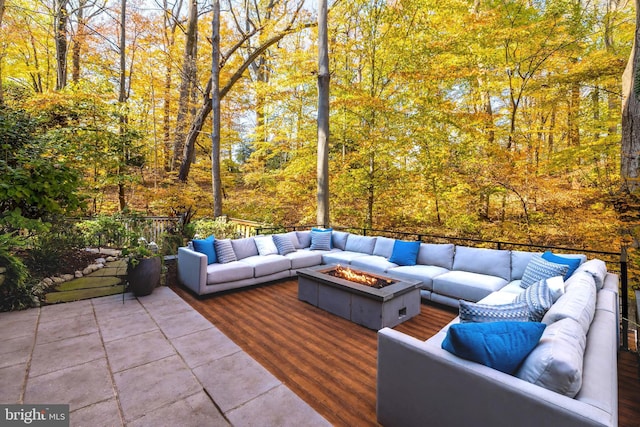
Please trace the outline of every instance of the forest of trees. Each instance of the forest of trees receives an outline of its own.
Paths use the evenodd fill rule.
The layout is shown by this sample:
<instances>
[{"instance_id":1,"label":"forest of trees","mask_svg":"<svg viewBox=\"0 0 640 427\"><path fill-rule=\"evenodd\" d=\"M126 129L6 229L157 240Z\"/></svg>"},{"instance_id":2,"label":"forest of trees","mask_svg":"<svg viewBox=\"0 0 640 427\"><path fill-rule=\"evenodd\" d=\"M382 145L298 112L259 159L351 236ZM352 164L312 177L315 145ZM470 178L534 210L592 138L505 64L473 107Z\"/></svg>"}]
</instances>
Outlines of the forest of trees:
<instances>
[{"instance_id":1,"label":"forest of trees","mask_svg":"<svg viewBox=\"0 0 640 427\"><path fill-rule=\"evenodd\" d=\"M626 235L638 232L621 220L629 202L621 192L622 76L635 38L635 4L624 0L329 0L328 25L330 88L329 182L331 225L399 229L617 251ZM318 86L317 2L283 0L0 0L0 146L5 168L0 189L0 221L37 217L25 207L35 191L51 190L50 209L68 214L106 214L126 209L152 215L172 215L193 207L200 216L213 216L212 161L219 154L220 204L224 215L277 224L314 224L316 220L316 186ZM212 84L212 28L214 4L219 4L219 85ZM219 147L211 142L211 86L220 95ZM24 190L17 184L30 181L38 183Z\"/></svg>"}]
</instances>

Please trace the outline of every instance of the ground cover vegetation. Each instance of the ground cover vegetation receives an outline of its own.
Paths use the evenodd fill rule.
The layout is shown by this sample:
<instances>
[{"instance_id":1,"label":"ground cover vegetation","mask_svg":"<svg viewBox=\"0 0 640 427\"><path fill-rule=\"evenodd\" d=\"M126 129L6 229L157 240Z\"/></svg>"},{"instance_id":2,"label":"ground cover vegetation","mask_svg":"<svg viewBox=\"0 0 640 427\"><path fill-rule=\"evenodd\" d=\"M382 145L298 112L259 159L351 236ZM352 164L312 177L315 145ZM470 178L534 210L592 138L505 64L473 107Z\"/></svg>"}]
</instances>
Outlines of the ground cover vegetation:
<instances>
[{"instance_id":1,"label":"ground cover vegetation","mask_svg":"<svg viewBox=\"0 0 640 427\"><path fill-rule=\"evenodd\" d=\"M622 76L633 45L636 17L633 3L621 0L553 0L544 2L517 0L341 0L329 2L328 25L330 85L329 189L331 224L576 247L612 251L628 245L633 266L637 264L638 200L625 184L635 174L620 169L628 155L622 142ZM0 0L0 226L8 237L0 243L8 255L15 254L23 233L50 242L60 235L61 217L123 214L209 217L222 214L273 224L312 224L316 222L317 100L317 33L315 4L293 0L212 2L220 8L219 37L211 37L214 9L208 0ZM219 100L219 144L211 144L212 85ZM212 46L219 44L218 80L212 81Z\"/></svg>"}]
</instances>

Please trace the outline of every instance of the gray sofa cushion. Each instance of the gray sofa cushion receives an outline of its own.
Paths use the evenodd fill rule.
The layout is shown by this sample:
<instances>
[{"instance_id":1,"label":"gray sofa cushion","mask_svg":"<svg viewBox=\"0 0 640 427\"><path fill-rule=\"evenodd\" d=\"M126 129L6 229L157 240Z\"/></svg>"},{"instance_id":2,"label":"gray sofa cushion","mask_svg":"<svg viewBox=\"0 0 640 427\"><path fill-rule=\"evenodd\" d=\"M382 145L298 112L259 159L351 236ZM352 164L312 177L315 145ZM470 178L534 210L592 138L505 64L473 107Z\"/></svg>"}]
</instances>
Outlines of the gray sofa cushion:
<instances>
[{"instance_id":1,"label":"gray sofa cushion","mask_svg":"<svg viewBox=\"0 0 640 427\"><path fill-rule=\"evenodd\" d=\"M392 263L388 261L385 257L381 256L373 255L365 255L363 256L354 258L351 262L350 265L355 268L361 268L369 270L374 272L385 273L389 269L397 267L397 264Z\"/></svg>"},{"instance_id":2,"label":"gray sofa cushion","mask_svg":"<svg viewBox=\"0 0 640 427\"><path fill-rule=\"evenodd\" d=\"M386 237L377 237L376 240L373 252L373 255L381 256L387 259L391 257L395 243L395 239L390 238Z\"/></svg>"},{"instance_id":3,"label":"gray sofa cushion","mask_svg":"<svg viewBox=\"0 0 640 427\"><path fill-rule=\"evenodd\" d=\"M443 244L421 243L417 259L417 264L435 266L444 268L448 270L452 269L455 250L455 246L452 244Z\"/></svg>"},{"instance_id":4,"label":"gray sofa cushion","mask_svg":"<svg viewBox=\"0 0 640 427\"><path fill-rule=\"evenodd\" d=\"M231 240L232 246L237 259L241 260L248 257L253 256L259 255L258 250L256 246L254 241L254 237L248 237L250 238L235 239Z\"/></svg>"},{"instance_id":5,"label":"gray sofa cushion","mask_svg":"<svg viewBox=\"0 0 640 427\"><path fill-rule=\"evenodd\" d=\"M420 264L412 266L398 266L388 270L388 272L391 276L401 278L399 279L417 280L421 281L421 288L429 291L433 290L433 278L448 272L447 268L429 265L418 265Z\"/></svg>"},{"instance_id":6,"label":"gray sofa cushion","mask_svg":"<svg viewBox=\"0 0 640 427\"><path fill-rule=\"evenodd\" d=\"M358 252L369 255L373 254L374 246L375 248L376 237L362 236L358 235L350 234L348 238L345 247L345 251Z\"/></svg>"},{"instance_id":7,"label":"gray sofa cushion","mask_svg":"<svg viewBox=\"0 0 640 427\"><path fill-rule=\"evenodd\" d=\"M607 269L606 265L602 260L596 259L592 259L582 264L577 268L576 272L585 271L592 275L594 279L597 290L603 289L604 279L607 273Z\"/></svg>"},{"instance_id":8,"label":"gray sofa cushion","mask_svg":"<svg viewBox=\"0 0 640 427\"><path fill-rule=\"evenodd\" d=\"M566 318L548 326L545 330L538 344L525 360L516 374L517 377L550 390L560 393L572 398L578 393L582 384L583 360L586 344L586 336L580 325L572 319Z\"/></svg>"},{"instance_id":9,"label":"gray sofa cushion","mask_svg":"<svg viewBox=\"0 0 640 427\"><path fill-rule=\"evenodd\" d=\"M254 268L250 265L247 264L242 261L231 261L231 262L220 264L222 263L212 264L207 266L207 284L209 285L226 283L254 277Z\"/></svg>"},{"instance_id":10,"label":"gray sofa cushion","mask_svg":"<svg viewBox=\"0 0 640 427\"><path fill-rule=\"evenodd\" d=\"M595 313L596 299L596 291L593 277L588 272L575 272L565 283L565 292L551 307L543 318L542 322L549 325L565 318L569 318L573 319L580 324L584 332L587 333Z\"/></svg>"},{"instance_id":11,"label":"gray sofa cushion","mask_svg":"<svg viewBox=\"0 0 640 427\"><path fill-rule=\"evenodd\" d=\"M324 252L322 255L323 264L336 264L349 265L353 259L367 255L359 252L345 251L334 250L330 252Z\"/></svg>"},{"instance_id":12,"label":"gray sofa cushion","mask_svg":"<svg viewBox=\"0 0 640 427\"><path fill-rule=\"evenodd\" d=\"M332 239L333 247L341 250L345 250L345 247L349 234L348 232L336 231L334 230L332 233Z\"/></svg>"},{"instance_id":13,"label":"gray sofa cushion","mask_svg":"<svg viewBox=\"0 0 640 427\"><path fill-rule=\"evenodd\" d=\"M474 248L462 246L456 246L453 265L453 270L463 271L499 277L507 281L511 281L511 253L507 250L502 250L479 248Z\"/></svg>"},{"instance_id":14,"label":"gray sofa cushion","mask_svg":"<svg viewBox=\"0 0 640 427\"><path fill-rule=\"evenodd\" d=\"M291 268L291 260L282 255L273 254L264 256L259 255L248 257L243 259L242 262L252 266L254 269L254 277L259 277L281 272Z\"/></svg>"},{"instance_id":15,"label":"gray sofa cushion","mask_svg":"<svg viewBox=\"0 0 640 427\"><path fill-rule=\"evenodd\" d=\"M300 248L306 248L310 247L311 243L311 234L310 230L306 230L304 231L296 231L296 235L298 239L300 246Z\"/></svg>"},{"instance_id":16,"label":"gray sofa cushion","mask_svg":"<svg viewBox=\"0 0 640 427\"><path fill-rule=\"evenodd\" d=\"M322 264L322 253L318 251L312 251L304 249L284 255L291 261L291 268L293 270L315 266Z\"/></svg>"},{"instance_id":17,"label":"gray sofa cushion","mask_svg":"<svg viewBox=\"0 0 640 427\"><path fill-rule=\"evenodd\" d=\"M538 252L539 253L511 250L511 280L517 280L522 279L525 270L531 259L535 255L542 255Z\"/></svg>"},{"instance_id":18,"label":"gray sofa cushion","mask_svg":"<svg viewBox=\"0 0 640 427\"><path fill-rule=\"evenodd\" d=\"M498 290L505 286L508 282L503 278L462 271L452 271L438 276L433 279L433 291L439 294L459 299L476 302L493 292Z\"/></svg>"}]
</instances>

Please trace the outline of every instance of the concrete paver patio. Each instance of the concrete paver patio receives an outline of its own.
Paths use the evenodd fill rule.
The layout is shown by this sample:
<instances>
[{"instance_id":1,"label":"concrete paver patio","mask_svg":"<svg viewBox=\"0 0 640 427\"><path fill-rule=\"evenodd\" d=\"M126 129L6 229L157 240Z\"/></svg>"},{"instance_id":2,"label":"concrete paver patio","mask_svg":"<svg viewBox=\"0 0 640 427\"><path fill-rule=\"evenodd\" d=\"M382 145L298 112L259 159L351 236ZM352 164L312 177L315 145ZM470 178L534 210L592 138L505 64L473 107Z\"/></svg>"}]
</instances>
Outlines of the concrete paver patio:
<instances>
[{"instance_id":1,"label":"concrete paver patio","mask_svg":"<svg viewBox=\"0 0 640 427\"><path fill-rule=\"evenodd\" d=\"M329 425L327 421L166 286L159 287L150 296L135 298L132 294L118 295L54 305L18 312L0 313L0 404L70 404L70 426L227 426L316 426Z\"/></svg>"}]
</instances>

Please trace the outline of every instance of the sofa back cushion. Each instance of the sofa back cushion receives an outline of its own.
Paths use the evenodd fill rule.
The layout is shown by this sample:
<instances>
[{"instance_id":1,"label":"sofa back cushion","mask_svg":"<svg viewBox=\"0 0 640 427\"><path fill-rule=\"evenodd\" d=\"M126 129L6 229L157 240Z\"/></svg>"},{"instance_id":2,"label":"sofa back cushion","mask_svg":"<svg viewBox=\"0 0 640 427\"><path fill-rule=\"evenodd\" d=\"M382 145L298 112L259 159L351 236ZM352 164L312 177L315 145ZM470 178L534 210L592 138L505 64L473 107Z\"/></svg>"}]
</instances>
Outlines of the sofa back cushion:
<instances>
[{"instance_id":1,"label":"sofa back cushion","mask_svg":"<svg viewBox=\"0 0 640 427\"><path fill-rule=\"evenodd\" d=\"M565 292L551 307L541 321L549 325L565 318L570 318L576 321L582 327L584 334L588 333L592 321L595 314L596 302L596 287L593 277L585 271L581 271L573 274L565 283Z\"/></svg>"},{"instance_id":2,"label":"sofa back cushion","mask_svg":"<svg viewBox=\"0 0 640 427\"><path fill-rule=\"evenodd\" d=\"M525 270L534 255L541 255L541 253L522 251L511 250L511 280L517 280L522 279Z\"/></svg>"},{"instance_id":3,"label":"sofa back cushion","mask_svg":"<svg viewBox=\"0 0 640 427\"><path fill-rule=\"evenodd\" d=\"M332 241L333 247L341 250L345 250L346 243L348 238L349 234L348 232L338 231L333 231L332 234Z\"/></svg>"},{"instance_id":4,"label":"sofa back cushion","mask_svg":"<svg viewBox=\"0 0 640 427\"><path fill-rule=\"evenodd\" d=\"M259 253L253 237L248 238L236 239L230 241L237 259L240 260L252 256L258 255Z\"/></svg>"},{"instance_id":5,"label":"sofa back cushion","mask_svg":"<svg viewBox=\"0 0 640 427\"><path fill-rule=\"evenodd\" d=\"M295 231L291 231L291 232L284 233L285 236L289 237L295 249L301 249L302 247L297 236L297 234Z\"/></svg>"},{"instance_id":6,"label":"sofa back cushion","mask_svg":"<svg viewBox=\"0 0 640 427\"><path fill-rule=\"evenodd\" d=\"M384 237L377 237L376 240L373 252L373 255L381 256L387 259L391 257L395 243L395 239Z\"/></svg>"},{"instance_id":7,"label":"sofa back cushion","mask_svg":"<svg viewBox=\"0 0 640 427\"><path fill-rule=\"evenodd\" d=\"M357 252L372 255L375 245L376 241L376 237L363 236L352 234L350 234L347 240L345 247L345 251Z\"/></svg>"},{"instance_id":8,"label":"sofa back cushion","mask_svg":"<svg viewBox=\"0 0 640 427\"><path fill-rule=\"evenodd\" d=\"M421 243L419 253L418 252L417 264L441 267L450 270L452 269L455 249L454 244L443 244Z\"/></svg>"},{"instance_id":9,"label":"sofa back cushion","mask_svg":"<svg viewBox=\"0 0 640 427\"><path fill-rule=\"evenodd\" d=\"M572 398L577 394L582 385L583 361L586 344L586 336L580 325L572 319L567 318L547 326L538 344L524 361L516 373L517 377L529 382Z\"/></svg>"},{"instance_id":10,"label":"sofa back cushion","mask_svg":"<svg viewBox=\"0 0 640 427\"><path fill-rule=\"evenodd\" d=\"M457 270L499 277L509 281L511 280L511 255L509 250L502 250L479 248L475 248L463 246L456 246L453 265L453 270Z\"/></svg>"},{"instance_id":11,"label":"sofa back cushion","mask_svg":"<svg viewBox=\"0 0 640 427\"><path fill-rule=\"evenodd\" d=\"M305 230L303 231L297 231L295 232L299 242L300 246L300 248L306 248L310 247L311 243L311 231L309 230Z\"/></svg>"}]
</instances>

